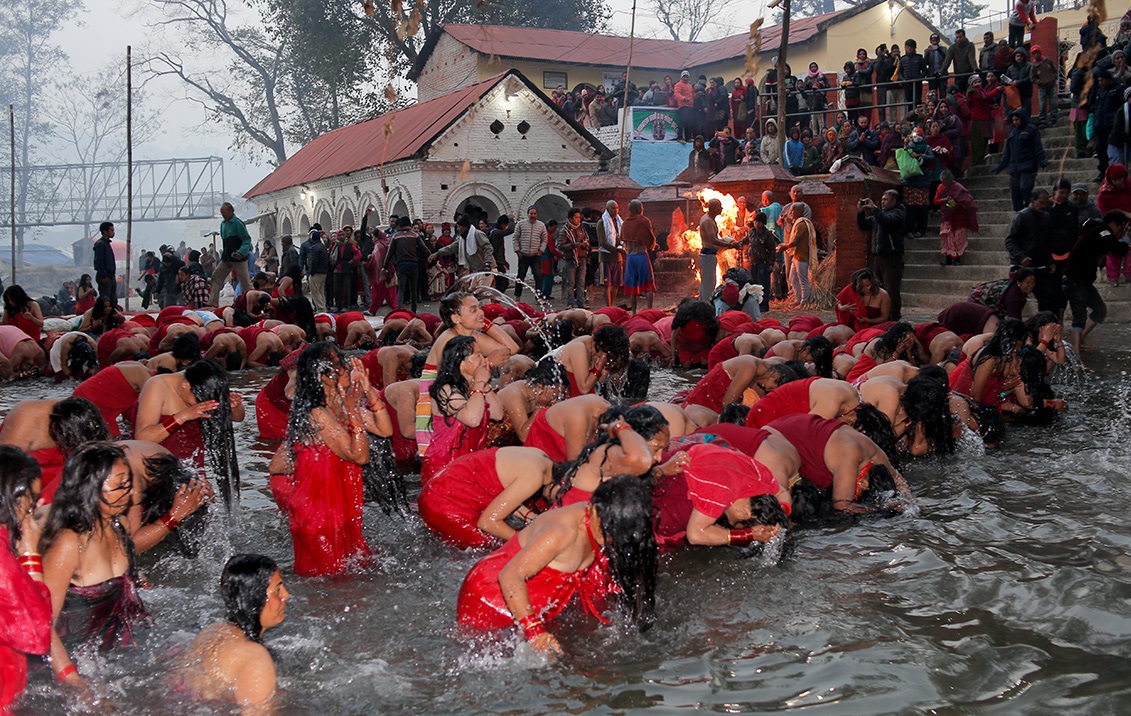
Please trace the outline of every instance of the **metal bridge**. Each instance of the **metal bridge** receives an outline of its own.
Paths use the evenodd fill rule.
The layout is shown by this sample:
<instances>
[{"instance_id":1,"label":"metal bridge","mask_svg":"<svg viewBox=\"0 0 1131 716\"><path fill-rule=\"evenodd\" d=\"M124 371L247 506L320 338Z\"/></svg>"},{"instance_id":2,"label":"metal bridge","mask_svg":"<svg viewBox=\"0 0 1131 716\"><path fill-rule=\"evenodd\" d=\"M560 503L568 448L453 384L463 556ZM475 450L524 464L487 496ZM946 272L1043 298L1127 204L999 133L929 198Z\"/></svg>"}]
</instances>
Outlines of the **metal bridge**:
<instances>
[{"instance_id":1,"label":"metal bridge","mask_svg":"<svg viewBox=\"0 0 1131 716\"><path fill-rule=\"evenodd\" d=\"M125 162L90 164L39 165L16 169L18 186L25 172L28 177L28 197L21 208L17 199L16 228L93 224L108 220L117 223L126 221L127 166ZM214 218L225 198L223 159L216 157L151 160L134 160L133 165L133 222L149 222ZM4 192L0 209L0 217L9 218L8 193Z\"/></svg>"}]
</instances>

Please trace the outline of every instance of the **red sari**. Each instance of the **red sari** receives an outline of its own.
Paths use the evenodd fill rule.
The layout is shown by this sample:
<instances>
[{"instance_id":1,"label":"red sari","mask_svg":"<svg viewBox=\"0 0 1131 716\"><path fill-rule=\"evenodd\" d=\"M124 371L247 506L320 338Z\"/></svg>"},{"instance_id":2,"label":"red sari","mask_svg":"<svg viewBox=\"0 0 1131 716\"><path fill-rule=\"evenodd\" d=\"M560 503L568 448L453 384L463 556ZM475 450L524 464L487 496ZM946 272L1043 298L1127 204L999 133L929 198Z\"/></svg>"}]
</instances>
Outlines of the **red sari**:
<instances>
[{"instance_id":1,"label":"red sari","mask_svg":"<svg viewBox=\"0 0 1131 716\"><path fill-rule=\"evenodd\" d=\"M487 429L489 418L488 411L485 410L480 425L471 429L454 417L434 416L432 423L432 438L422 458L421 477L423 487L445 467L457 458L482 449L486 446Z\"/></svg>"},{"instance_id":2,"label":"red sari","mask_svg":"<svg viewBox=\"0 0 1131 716\"><path fill-rule=\"evenodd\" d=\"M300 443L295 446L295 465L291 490L280 490L276 493L285 497L279 507L288 514L295 555L294 572L304 576L320 576L340 574L346 569L348 560L369 557L370 551L362 534L363 485L361 467L338 456L325 444L309 445Z\"/></svg>"},{"instance_id":3,"label":"red sari","mask_svg":"<svg viewBox=\"0 0 1131 716\"><path fill-rule=\"evenodd\" d=\"M0 526L0 543L4 546L0 553L0 713L8 713L7 708L24 689L27 673L27 654L47 654L50 645L52 616L51 594L45 584L35 582L19 565L6 546L11 543L9 532Z\"/></svg>"},{"instance_id":4,"label":"red sari","mask_svg":"<svg viewBox=\"0 0 1131 716\"><path fill-rule=\"evenodd\" d=\"M575 594L580 593L582 604L586 611L603 622L608 623L601 615L605 605L605 596L618 591L608 574L606 558L590 532L589 539L595 555L592 565L575 572L567 573L546 567L526 581L532 613L549 622L565 609ZM502 570L522 549L517 533L503 546L476 564L465 578L458 595L457 617L460 624L483 630L507 628L516 622L504 600L498 577Z\"/></svg>"},{"instance_id":5,"label":"red sari","mask_svg":"<svg viewBox=\"0 0 1131 716\"><path fill-rule=\"evenodd\" d=\"M499 479L496 466L497 448L490 448L457 458L423 486L418 499L419 513L426 525L446 542L461 549L493 547L500 540L480 530L477 523L486 508L504 489Z\"/></svg>"}]
</instances>

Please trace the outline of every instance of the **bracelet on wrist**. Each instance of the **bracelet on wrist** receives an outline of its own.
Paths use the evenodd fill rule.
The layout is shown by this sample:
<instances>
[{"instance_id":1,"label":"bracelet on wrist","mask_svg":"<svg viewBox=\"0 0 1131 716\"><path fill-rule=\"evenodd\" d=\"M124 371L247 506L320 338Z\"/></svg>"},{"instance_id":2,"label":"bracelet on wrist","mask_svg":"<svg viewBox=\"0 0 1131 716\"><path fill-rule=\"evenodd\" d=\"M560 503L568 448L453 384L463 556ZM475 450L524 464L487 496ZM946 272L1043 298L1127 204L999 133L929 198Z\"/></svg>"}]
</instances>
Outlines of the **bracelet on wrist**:
<instances>
[{"instance_id":1,"label":"bracelet on wrist","mask_svg":"<svg viewBox=\"0 0 1131 716\"><path fill-rule=\"evenodd\" d=\"M77 674L78 672L77 667L72 663L56 672L56 678L60 681L64 681L72 674Z\"/></svg>"},{"instance_id":2,"label":"bracelet on wrist","mask_svg":"<svg viewBox=\"0 0 1131 716\"><path fill-rule=\"evenodd\" d=\"M170 532L174 531L180 526L181 522L173 517L172 512L170 511L161 516L160 521L165 528Z\"/></svg>"},{"instance_id":3,"label":"bracelet on wrist","mask_svg":"<svg viewBox=\"0 0 1131 716\"><path fill-rule=\"evenodd\" d=\"M482 329L485 333L490 331L495 325L490 319L484 318Z\"/></svg>"},{"instance_id":4,"label":"bracelet on wrist","mask_svg":"<svg viewBox=\"0 0 1131 716\"><path fill-rule=\"evenodd\" d=\"M533 614L519 621L519 625L522 629L527 642L542 634L546 634L546 629L542 620Z\"/></svg>"},{"instance_id":5,"label":"bracelet on wrist","mask_svg":"<svg viewBox=\"0 0 1131 716\"><path fill-rule=\"evenodd\" d=\"M160 423L163 429L170 435L180 427L180 422L177 420L176 415L166 415L168 416L163 416Z\"/></svg>"}]
</instances>

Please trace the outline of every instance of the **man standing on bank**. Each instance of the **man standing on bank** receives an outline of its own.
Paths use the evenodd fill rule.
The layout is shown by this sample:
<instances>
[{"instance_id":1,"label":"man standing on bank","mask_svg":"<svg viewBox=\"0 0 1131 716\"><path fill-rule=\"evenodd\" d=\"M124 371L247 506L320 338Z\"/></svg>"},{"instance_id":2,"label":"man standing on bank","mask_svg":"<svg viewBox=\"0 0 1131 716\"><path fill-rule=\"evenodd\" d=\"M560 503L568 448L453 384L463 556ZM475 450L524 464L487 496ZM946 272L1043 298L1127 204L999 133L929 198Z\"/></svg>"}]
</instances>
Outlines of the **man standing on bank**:
<instances>
[{"instance_id":1,"label":"man standing on bank","mask_svg":"<svg viewBox=\"0 0 1131 716\"><path fill-rule=\"evenodd\" d=\"M97 285L100 297L108 297L113 305L117 306L116 293L116 263L112 247L112 240L115 235L115 228L113 223L107 221L100 224L100 238L94 243L94 266Z\"/></svg>"},{"instance_id":2,"label":"man standing on bank","mask_svg":"<svg viewBox=\"0 0 1131 716\"><path fill-rule=\"evenodd\" d=\"M224 282L231 272L235 272L242 292L246 293L251 287L248 271L247 261L252 249L252 241L243 221L235 216L234 206L226 201L221 207L220 212L223 219L220 229L220 237L222 242L221 255L211 279L211 287L210 306L218 306L220 292Z\"/></svg>"}]
</instances>

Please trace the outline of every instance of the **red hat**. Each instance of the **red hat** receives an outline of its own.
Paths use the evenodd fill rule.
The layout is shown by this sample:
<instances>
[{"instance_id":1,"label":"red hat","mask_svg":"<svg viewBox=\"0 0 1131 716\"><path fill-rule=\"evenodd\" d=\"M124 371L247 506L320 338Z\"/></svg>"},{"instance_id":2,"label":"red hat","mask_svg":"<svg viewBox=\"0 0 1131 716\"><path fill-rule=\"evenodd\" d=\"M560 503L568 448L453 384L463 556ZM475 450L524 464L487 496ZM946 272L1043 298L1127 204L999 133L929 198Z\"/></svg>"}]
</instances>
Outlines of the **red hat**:
<instances>
[{"instance_id":1,"label":"red hat","mask_svg":"<svg viewBox=\"0 0 1131 716\"><path fill-rule=\"evenodd\" d=\"M732 305L738 303L740 296L740 291L736 283L727 282L723 286L720 297L725 304Z\"/></svg>"}]
</instances>

